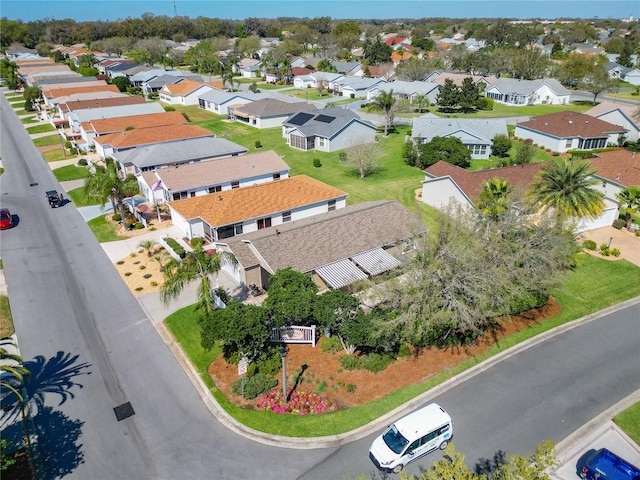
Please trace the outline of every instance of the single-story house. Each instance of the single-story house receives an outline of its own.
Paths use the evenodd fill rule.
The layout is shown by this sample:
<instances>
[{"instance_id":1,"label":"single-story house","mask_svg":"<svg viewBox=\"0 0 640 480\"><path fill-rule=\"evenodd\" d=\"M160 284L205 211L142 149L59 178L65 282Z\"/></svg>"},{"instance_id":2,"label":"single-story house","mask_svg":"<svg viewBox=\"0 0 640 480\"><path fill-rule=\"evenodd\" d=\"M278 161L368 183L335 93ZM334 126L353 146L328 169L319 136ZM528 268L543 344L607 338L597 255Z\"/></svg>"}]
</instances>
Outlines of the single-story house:
<instances>
[{"instance_id":1,"label":"single-story house","mask_svg":"<svg viewBox=\"0 0 640 480\"><path fill-rule=\"evenodd\" d=\"M261 61L257 59L249 58L242 58L239 62L232 66L232 68L234 73L240 73L243 78L257 78L261 77L262 72L262 68L260 65Z\"/></svg>"},{"instance_id":2,"label":"single-story house","mask_svg":"<svg viewBox=\"0 0 640 480\"><path fill-rule=\"evenodd\" d=\"M619 79L625 82L629 83L633 85L640 85L640 69L636 68L631 68L620 65L614 62L608 62L605 67L606 68L610 78L615 79Z\"/></svg>"},{"instance_id":3,"label":"single-story house","mask_svg":"<svg viewBox=\"0 0 640 480\"><path fill-rule=\"evenodd\" d=\"M488 159L492 150L492 140L497 135L504 135L508 137L506 119L471 119L449 118L437 118L430 115L414 118L412 124L412 137L415 143L428 143L435 137L455 137L460 139L464 145L468 147L473 159Z\"/></svg>"},{"instance_id":4,"label":"single-story house","mask_svg":"<svg viewBox=\"0 0 640 480\"><path fill-rule=\"evenodd\" d=\"M45 104L50 107L54 107L60 103L65 103L76 96L84 94L89 94L96 98L103 98L107 97L122 96L116 85L108 85L102 80L102 84L89 86L79 87L77 86L61 88L42 89L42 94ZM99 95L103 93L106 95Z\"/></svg>"},{"instance_id":5,"label":"single-story house","mask_svg":"<svg viewBox=\"0 0 640 480\"><path fill-rule=\"evenodd\" d=\"M228 107L228 114L230 119L250 125L259 129L281 126L286 119L293 113L316 108L305 102L287 102L268 97L245 104L236 105Z\"/></svg>"},{"instance_id":6,"label":"single-story house","mask_svg":"<svg viewBox=\"0 0 640 480\"><path fill-rule=\"evenodd\" d=\"M133 130L96 137L94 141L96 152L104 159L111 156L116 152L149 145L160 144L183 139L203 137L214 137L214 134L200 127L191 125L170 125L143 129Z\"/></svg>"},{"instance_id":7,"label":"single-story house","mask_svg":"<svg viewBox=\"0 0 640 480\"><path fill-rule=\"evenodd\" d=\"M138 175L143 172L169 167L183 166L190 164L245 154L249 149L223 138L199 137L137 147L113 153L112 157L122 166L127 173Z\"/></svg>"},{"instance_id":8,"label":"single-story house","mask_svg":"<svg viewBox=\"0 0 640 480\"><path fill-rule=\"evenodd\" d=\"M619 126L627 130L626 137L627 141L636 142L640 141L640 119L635 119L634 114L637 108L631 105L615 103L604 101L584 113L599 119Z\"/></svg>"},{"instance_id":9,"label":"single-story house","mask_svg":"<svg viewBox=\"0 0 640 480\"><path fill-rule=\"evenodd\" d=\"M544 163L537 163L514 166L490 170L471 172L459 167L443 161L439 161L425 170L425 179L422 183L422 201L427 204L439 209L445 210L453 205L464 208L473 208L482 192L484 183L495 178L505 179L519 197L526 192ZM577 226L577 231L583 231L611 225L618 215L618 203L610 197L605 197L605 211L596 219L581 218Z\"/></svg>"},{"instance_id":10,"label":"single-story house","mask_svg":"<svg viewBox=\"0 0 640 480\"><path fill-rule=\"evenodd\" d=\"M288 178L290 168L274 150L238 156L220 158L168 168L158 168L152 171L144 171L138 177L140 189L146 200L152 203L183 199L192 197L217 193L222 191L251 186L282 179Z\"/></svg>"},{"instance_id":11,"label":"single-story house","mask_svg":"<svg viewBox=\"0 0 640 480\"><path fill-rule=\"evenodd\" d=\"M121 94L120 96L109 98L98 99L69 101L65 103L59 104L56 116L63 121L71 112L94 108L102 108L115 106L138 105L145 104L146 102L145 98L140 95L129 95Z\"/></svg>"},{"instance_id":12,"label":"single-story house","mask_svg":"<svg viewBox=\"0 0 640 480\"><path fill-rule=\"evenodd\" d=\"M485 97L490 98L497 102L509 105L530 105L547 104L552 105L565 104L569 104L571 100L571 93L555 79L551 78L547 78L535 80L525 80L501 77L485 88Z\"/></svg>"},{"instance_id":13,"label":"single-story house","mask_svg":"<svg viewBox=\"0 0 640 480\"><path fill-rule=\"evenodd\" d=\"M96 119L106 119L118 117L124 117L160 113L165 112L164 108L157 102L148 102L150 103L131 104L92 108L85 108L81 110L70 111L66 117L72 130L77 133L81 131L83 123ZM87 100L80 100L84 103Z\"/></svg>"},{"instance_id":14,"label":"single-story house","mask_svg":"<svg viewBox=\"0 0 640 480\"><path fill-rule=\"evenodd\" d=\"M198 105L199 101L198 97L214 89L214 87L205 83L195 81L186 79L181 79L175 83L165 84L158 92L160 101L172 105Z\"/></svg>"},{"instance_id":15,"label":"single-story house","mask_svg":"<svg viewBox=\"0 0 640 480\"><path fill-rule=\"evenodd\" d=\"M386 84L386 80L375 78L361 77L351 76L332 83L333 91L334 94L349 98L363 98L367 97L367 92L373 87Z\"/></svg>"},{"instance_id":16,"label":"single-story house","mask_svg":"<svg viewBox=\"0 0 640 480\"><path fill-rule=\"evenodd\" d=\"M414 100L419 94L425 96L431 104L435 104L437 100L437 96L441 85L432 82L414 81L402 81L396 80L392 82L374 85L367 90L367 101L373 101L379 96L380 92L388 92L393 91L393 96L398 99L408 99L412 104Z\"/></svg>"},{"instance_id":17,"label":"single-story house","mask_svg":"<svg viewBox=\"0 0 640 480\"><path fill-rule=\"evenodd\" d=\"M220 115L228 115L230 106L240 106L271 96L267 93L239 92L229 92L218 89L213 89L198 96L198 104L200 108Z\"/></svg>"},{"instance_id":18,"label":"single-story house","mask_svg":"<svg viewBox=\"0 0 640 480\"><path fill-rule=\"evenodd\" d=\"M451 72L436 70L423 79L426 82L431 82L439 84L441 86L445 84L446 80L452 80L456 86L461 86L465 78L471 78L475 84L483 85L483 89L495 82L498 78L495 76L485 76Z\"/></svg>"},{"instance_id":19,"label":"single-story house","mask_svg":"<svg viewBox=\"0 0 640 480\"><path fill-rule=\"evenodd\" d=\"M361 70L362 66L361 62L349 61L330 61L338 73L347 76L352 76L357 74Z\"/></svg>"},{"instance_id":20,"label":"single-story house","mask_svg":"<svg viewBox=\"0 0 640 480\"><path fill-rule=\"evenodd\" d=\"M565 152L571 150L589 150L603 148L610 144L617 145L620 137L627 132L624 128L588 115L570 111L564 111L535 117L527 121L516 123L515 136L520 138L531 139L533 143L556 152Z\"/></svg>"},{"instance_id":21,"label":"single-story house","mask_svg":"<svg viewBox=\"0 0 640 480\"><path fill-rule=\"evenodd\" d=\"M269 276L279 270L287 268L310 274L321 291L330 288L341 288L359 280L363 280L396 268L406 260L405 252L413 248L413 237L426 233L426 228L417 216L409 212L397 202L388 200L382 201L365 202L291 222L279 224L275 232L266 229L244 234L216 244L216 249L233 253L238 262L236 269L226 264L222 269L242 284L248 285L254 283L263 288L267 287ZM331 240L327 241L328 231Z\"/></svg>"},{"instance_id":22,"label":"single-story house","mask_svg":"<svg viewBox=\"0 0 640 480\"><path fill-rule=\"evenodd\" d=\"M338 73L322 72L315 72L311 74L299 76L294 78L293 83L294 87L301 89L312 88L317 88L320 83L322 83L326 89L333 89L332 84L344 78L344 75Z\"/></svg>"},{"instance_id":23,"label":"single-story house","mask_svg":"<svg viewBox=\"0 0 640 480\"><path fill-rule=\"evenodd\" d=\"M187 125L188 123L184 116L178 111L156 113L118 117L93 119L82 123L80 132L83 140L91 145L95 137L116 133L122 133L134 129L142 129L172 125Z\"/></svg>"},{"instance_id":24,"label":"single-story house","mask_svg":"<svg viewBox=\"0 0 640 480\"><path fill-rule=\"evenodd\" d=\"M618 193L623 189L632 186L640 186L640 154L622 149L617 150L597 153L595 158L589 159L592 168L597 170L594 177L601 181L594 187L604 193L606 198L615 200Z\"/></svg>"},{"instance_id":25,"label":"single-story house","mask_svg":"<svg viewBox=\"0 0 640 480\"><path fill-rule=\"evenodd\" d=\"M303 150L315 150L327 152L335 152L352 146L356 143L370 143L376 140L376 127L372 124L359 118L357 114L351 110L338 107L322 109L296 113L284 121L282 125L282 134L290 147Z\"/></svg>"},{"instance_id":26,"label":"single-story house","mask_svg":"<svg viewBox=\"0 0 640 480\"><path fill-rule=\"evenodd\" d=\"M218 241L238 235L277 226L289 222L345 207L347 193L305 175L298 175L293 177L247 187L221 191L211 195L197 196L168 203L174 226L178 227L188 238L204 237L212 241ZM277 234L277 229L272 234Z\"/></svg>"}]
</instances>

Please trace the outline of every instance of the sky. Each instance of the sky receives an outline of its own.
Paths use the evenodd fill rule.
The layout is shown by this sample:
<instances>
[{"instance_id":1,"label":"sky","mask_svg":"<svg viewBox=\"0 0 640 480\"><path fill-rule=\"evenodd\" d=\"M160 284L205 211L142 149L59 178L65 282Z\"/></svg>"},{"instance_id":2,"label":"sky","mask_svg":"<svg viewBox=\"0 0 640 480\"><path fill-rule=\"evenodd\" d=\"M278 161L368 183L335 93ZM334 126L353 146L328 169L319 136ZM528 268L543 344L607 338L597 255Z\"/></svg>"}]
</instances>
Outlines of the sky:
<instances>
[{"instance_id":1,"label":"sky","mask_svg":"<svg viewBox=\"0 0 640 480\"><path fill-rule=\"evenodd\" d=\"M309 18L327 16L337 19L383 19L437 17L460 18L534 18L545 19L564 18L628 18L631 14L637 20L640 16L640 0L559 0L555 1L541 0L344 0L261 0L192 0L188 1L172 0L0 0L0 17L27 22L46 18L59 19L71 18L77 21L101 20L110 21L130 17L139 18L144 12L159 16L173 16L176 10L179 16L197 17L201 16L237 20L249 17L264 18L288 17Z\"/></svg>"}]
</instances>

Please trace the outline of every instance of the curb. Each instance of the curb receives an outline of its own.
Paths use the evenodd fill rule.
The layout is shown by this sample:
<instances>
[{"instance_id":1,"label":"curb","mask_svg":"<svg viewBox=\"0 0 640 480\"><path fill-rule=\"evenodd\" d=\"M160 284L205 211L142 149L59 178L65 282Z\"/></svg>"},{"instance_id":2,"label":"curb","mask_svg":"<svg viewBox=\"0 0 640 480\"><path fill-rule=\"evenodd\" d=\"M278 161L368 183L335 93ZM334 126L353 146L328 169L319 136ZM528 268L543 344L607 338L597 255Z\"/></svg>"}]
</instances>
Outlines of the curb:
<instances>
[{"instance_id":1,"label":"curb","mask_svg":"<svg viewBox=\"0 0 640 480\"><path fill-rule=\"evenodd\" d=\"M542 333L531 339L514 346L445 381L439 385L421 394L371 422L348 432L330 436L318 437L288 437L270 434L252 429L234 419L219 405L202 379L163 322L151 322L154 326L179 363L185 373L192 382L202 400L215 418L232 431L254 441L271 446L294 449L312 449L337 447L363 438L375 432L392 420L412 411L430 399L443 393L463 382L489 369L500 362L558 335L608 314L625 308L640 302L640 296L632 299L564 324ZM616 408L620 411L633 404L632 395L587 424L593 429L602 422L603 415L607 415ZM569 436L561 447L566 450L573 440ZM556 446L556 452L561 449Z\"/></svg>"}]
</instances>

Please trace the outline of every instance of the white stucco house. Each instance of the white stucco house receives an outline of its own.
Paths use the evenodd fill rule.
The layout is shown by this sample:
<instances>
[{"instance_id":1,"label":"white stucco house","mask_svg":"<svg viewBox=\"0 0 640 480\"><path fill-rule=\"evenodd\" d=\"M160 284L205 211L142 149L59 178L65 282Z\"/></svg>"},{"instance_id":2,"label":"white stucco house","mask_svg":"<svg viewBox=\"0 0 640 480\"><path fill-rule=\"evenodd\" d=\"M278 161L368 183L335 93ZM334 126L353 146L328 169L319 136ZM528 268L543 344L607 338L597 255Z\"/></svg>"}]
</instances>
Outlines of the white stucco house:
<instances>
[{"instance_id":1,"label":"white stucco house","mask_svg":"<svg viewBox=\"0 0 640 480\"><path fill-rule=\"evenodd\" d=\"M435 104L440 87L438 83L419 81L402 81L396 80L392 82L374 85L368 89L366 97L368 101L373 101L379 96L381 92L388 92L393 91L393 96L398 99L408 99L412 104L418 95L426 96L430 104Z\"/></svg>"},{"instance_id":2,"label":"white stucco house","mask_svg":"<svg viewBox=\"0 0 640 480\"><path fill-rule=\"evenodd\" d=\"M246 124L259 129L278 127L282 125L290 115L302 111L316 108L305 102L287 102L268 97L245 104L230 106L228 108L228 113L229 119Z\"/></svg>"},{"instance_id":3,"label":"white stucco house","mask_svg":"<svg viewBox=\"0 0 640 480\"><path fill-rule=\"evenodd\" d=\"M584 113L599 119L619 126L627 130L626 136L626 140L632 142L638 142L640 139L640 119L633 118L637 107L631 105L608 102L604 101Z\"/></svg>"},{"instance_id":4,"label":"white stucco house","mask_svg":"<svg viewBox=\"0 0 640 480\"><path fill-rule=\"evenodd\" d=\"M515 136L524 139L531 139L532 143L556 152L566 152L570 150L588 150L604 148L608 145L618 145L620 137L626 134L626 129L619 126L588 115L569 111L564 111L538 116L524 122L516 123Z\"/></svg>"},{"instance_id":5,"label":"white stucco house","mask_svg":"<svg viewBox=\"0 0 640 480\"><path fill-rule=\"evenodd\" d=\"M273 234L277 235L279 225L346 207L347 193L304 175L296 176L246 187L225 190L209 195L203 195L169 202L173 224L181 230L187 238L204 237L211 241L218 241L238 235L264 229L273 228Z\"/></svg>"},{"instance_id":6,"label":"white stucco house","mask_svg":"<svg viewBox=\"0 0 640 480\"><path fill-rule=\"evenodd\" d=\"M158 92L160 101L172 105L181 105L185 106L192 105L199 105L199 96L200 96L214 89L212 85L205 83L185 79L172 84L165 84Z\"/></svg>"},{"instance_id":7,"label":"white stucco house","mask_svg":"<svg viewBox=\"0 0 640 480\"><path fill-rule=\"evenodd\" d=\"M203 109L219 115L229 115L229 107L237 107L271 96L267 93L253 93L248 91L244 92L228 92L218 89L213 89L197 97L199 107Z\"/></svg>"},{"instance_id":8,"label":"white stucco house","mask_svg":"<svg viewBox=\"0 0 640 480\"><path fill-rule=\"evenodd\" d=\"M486 87L485 92L485 97L490 98L497 102L509 105L536 105L541 104L558 105L569 104L571 100L571 93L555 79L551 78L547 78L535 80L522 80L502 77L498 79Z\"/></svg>"},{"instance_id":9,"label":"white stucco house","mask_svg":"<svg viewBox=\"0 0 640 480\"><path fill-rule=\"evenodd\" d=\"M337 81L332 82L332 86L334 95L338 95L349 98L365 98L369 89L375 86L386 84L385 80L377 78L358 77L350 76Z\"/></svg>"},{"instance_id":10,"label":"white stucco house","mask_svg":"<svg viewBox=\"0 0 640 480\"><path fill-rule=\"evenodd\" d=\"M460 139L469 150L473 159L488 159L492 152L493 138L497 135L504 135L508 137L506 119L475 119L441 118L429 114L421 117L414 118L412 124L412 138L416 144L429 142L435 137L455 137Z\"/></svg>"}]
</instances>

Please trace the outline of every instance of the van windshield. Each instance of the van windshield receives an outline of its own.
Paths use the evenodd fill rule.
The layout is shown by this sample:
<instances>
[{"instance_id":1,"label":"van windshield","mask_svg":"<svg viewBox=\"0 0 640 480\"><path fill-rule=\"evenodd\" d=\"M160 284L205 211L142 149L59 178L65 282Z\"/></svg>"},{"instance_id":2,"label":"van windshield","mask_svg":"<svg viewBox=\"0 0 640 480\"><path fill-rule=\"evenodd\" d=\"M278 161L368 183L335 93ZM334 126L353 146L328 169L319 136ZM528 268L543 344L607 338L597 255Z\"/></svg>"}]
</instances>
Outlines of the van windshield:
<instances>
[{"instance_id":1,"label":"van windshield","mask_svg":"<svg viewBox=\"0 0 640 480\"><path fill-rule=\"evenodd\" d=\"M407 439L403 436L398 431L394 425L392 425L383 436L383 439L386 444L394 453L398 454L402 452L405 446L409 443Z\"/></svg>"}]
</instances>

